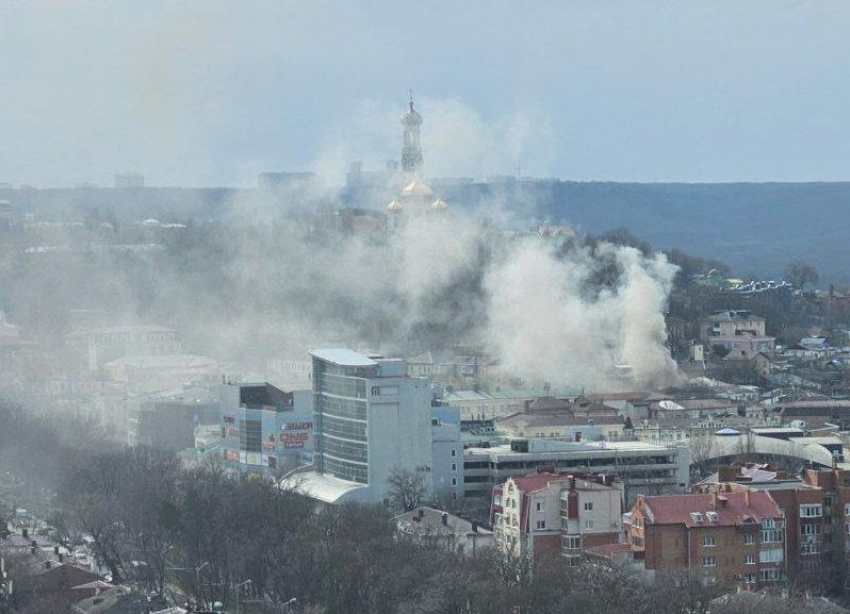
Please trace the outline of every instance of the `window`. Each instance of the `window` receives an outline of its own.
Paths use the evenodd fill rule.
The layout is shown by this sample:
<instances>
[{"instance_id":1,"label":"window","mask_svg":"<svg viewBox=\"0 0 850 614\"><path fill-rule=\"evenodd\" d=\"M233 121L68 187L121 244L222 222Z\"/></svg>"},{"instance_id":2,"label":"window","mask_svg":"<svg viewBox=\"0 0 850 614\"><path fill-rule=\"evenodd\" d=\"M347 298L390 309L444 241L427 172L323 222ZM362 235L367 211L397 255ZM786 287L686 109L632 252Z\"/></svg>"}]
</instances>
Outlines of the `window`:
<instances>
[{"instance_id":1,"label":"window","mask_svg":"<svg viewBox=\"0 0 850 614\"><path fill-rule=\"evenodd\" d=\"M780 548L776 548L772 549L768 549L760 550L759 555L759 563L779 563L783 561L783 550Z\"/></svg>"},{"instance_id":2,"label":"window","mask_svg":"<svg viewBox=\"0 0 850 614\"><path fill-rule=\"evenodd\" d=\"M846 516L850 516L850 503L846 503L844 509L844 515Z\"/></svg>"},{"instance_id":3,"label":"window","mask_svg":"<svg viewBox=\"0 0 850 614\"><path fill-rule=\"evenodd\" d=\"M771 518L767 518L762 521L762 528L765 529L771 529L776 527L776 524L775 519Z\"/></svg>"},{"instance_id":4,"label":"window","mask_svg":"<svg viewBox=\"0 0 850 614\"><path fill-rule=\"evenodd\" d=\"M772 569L762 569L760 573L761 579L763 581L775 581L780 579L780 569L770 568Z\"/></svg>"},{"instance_id":5,"label":"window","mask_svg":"<svg viewBox=\"0 0 850 614\"><path fill-rule=\"evenodd\" d=\"M702 566L705 567L715 567L716 565L716 558L714 557L703 557L702 560Z\"/></svg>"},{"instance_id":6,"label":"window","mask_svg":"<svg viewBox=\"0 0 850 614\"><path fill-rule=\"evenodd\" d=\"M782 531L779 529L770 529L768 530L762 530L762 543L782 543Z\"/></svg>"},{"instance_id":7,"label":"window","mask_svg":"<svg viewBox=\"0 0 850 614\"><path fill-rule=\"evenodd\" d=\"M818 550L817 549L817 543L811 543L809 544L801 544L800 549L800 555L810 555L817 554Z\"/></svg>"},{"instance_id":8,"label":"window","mask_svg":"<svg viewBox=\"0 0 850 614\"><path fill-rule=\"evenodd\" d=\"M545 530L546 528L546 524L545 520L538 520L536 524L536 528L539 530Z\"/></svg>"},{"instance_id":9,"label":"window","mask_svg":"<svg viewBox=\"0 0 850 614\"><path fill-rule=\"evenodd\" d=\"M562 547L566 549L579 549L581 546L581 539L579 535L566 535L562 537Z\"/></svg>"},{"instance_id":10,"label":"window","mask_svg":"<svg viewBox=\"0 0 850 614\"><path fill-rule=\"evenodd\" d=\"M585 521L584 525L586 529L593 529L594 527L594 521L592 520L585 520Z\"/></svg>"},{"instance_id":11,"label":"window","mask_svg":"<svg viewBox=\"0 0 850 614\"><path fill-rule=\"evenodd\" d=\"M544 502L542 501L537 501L535 505L536 512L540 512L544 511Z\"/></svg>"},{"instance_id":12,"label":"window","mask_svg":"<svg viewBox=\"0 0 850 614\"><path fill-rule=\"evenodd\" d=\"M456 478L452 478L451 482L452 486L457 486L457 480Z\"/></svg>"},{"instance_id":13,"label":"window","mask_svg":"<svg viewBox=\"0 0 850 614\"><path fill-rule=\"evenodd\" d=\"M749 574L745 574L743 577L743 582L746 584L755 584L756 580L756 576L753 572Z\"/></svg>"},{"instance_id":14,"label":"window","mask_svg":"<svg viewBox=\"0 0 850 614\"><path fill-rule=\"evenodd\" d=\"M745 564L748 565L755 565L756 562L754 554L747 554L745 558Z\"/></svg>"},{"instance_id":15,"label":"window","mask_svg":"<svg viewBox=\"0 0 850 614\"><path fill-rule=\"evenodd\" d=\"M587 511L592 511L593 509L593 502L585 502L584 505L584 510Z\"/></svg>"},{"instance_id":16,"label":"window","mask_svg":"<svg viewBox=\"0 0 850 614\"><path fill-rule=\"evenodd\" d=\"M822 517L822 504L804 504L800 506L800 518L807 518Z\"/></svg>"},{"instance_id":17,"label":"window","mask_svg":"<svg viewBox=\"0 0 850 614\"><path fill-rule=\"evenodd\" d=\"M748 533L744 535L744 544L747 545L753 545L755 542L755 538L754 534L750 533Z\"/></svg>"},{"instance_id":18,"label":"window","mask_svg":"<svg viewBox=\"0 0 850 614\"><path fill-rule=\"evenodd\" d=\"M452 472L456 472L457 470L457 464L452 462L451 467Z\"/></svg>"},{"instance_id":19,"label":"window","mask_svg":"<svg viewBox=\"0 0 850 614\"><path fill-rule=\"evenodd\" d=\"M456 457L457 455L457 450L453 448L451 451L451 457Z\"/></svg>"},{"instance_id":20,"label":"window","mask_svg":"<svg viewBox=\"0 0 850 614\"><path fill-rule=\"evenodd\" d=\"M801 534L806 536L817 535L821 533L821 525L817 524L806 524L801 526Z\"/></svg>"},{"instance_id":21,"label":"window","mask_svg":"<svg viewBox=\"0 0 850 614\"><path fill-rule=\"evenodd\" d=\"M716 544L715 537L711 536L706 536L708 537L703 537L702 542L703 547L714 547Z\"/></svg>"}]
</instances>

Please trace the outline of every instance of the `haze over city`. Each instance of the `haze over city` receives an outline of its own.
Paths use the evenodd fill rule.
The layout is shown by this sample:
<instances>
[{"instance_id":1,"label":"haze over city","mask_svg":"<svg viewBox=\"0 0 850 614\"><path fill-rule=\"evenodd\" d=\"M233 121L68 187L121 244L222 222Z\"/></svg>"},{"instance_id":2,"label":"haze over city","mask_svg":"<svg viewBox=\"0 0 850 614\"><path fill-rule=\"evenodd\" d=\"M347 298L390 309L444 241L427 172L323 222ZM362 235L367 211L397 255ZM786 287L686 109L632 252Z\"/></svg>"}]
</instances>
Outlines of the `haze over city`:
<instances>
[{"instance_id":1,"label":"haze over city","mask_svg":"<svg viewBox=\"0 0 850 614\"><path fill-rule=\"evenodd\" d=\"M422 135L436 175L483 176L523 169L524 174L580 180L651 181L845 181L850 127L842 102L850 95L845 66L850 63L845 37L850 8L842 1L606 2L546 2L527 7L511 2L472 3L298 2L259 1L239 5L228 2L4 2L0 8L0 33L9 51L0 66L9 112L0 117L0 129L15 146L2 148L0 167L13 180L41 187L70 186L84 181L107 186L114 172L130 169L145 173L151 186L250 186L256 173L270 169L317 170L341 181L347 155L380 163L395 140L391 120L404 109L398 93L412 87L429 109L429 130Z\"/></svg>"},{"instance_id":2,"label":"haze over city","mask_svg":"<svg viewBox=\"0 0 850 614\"><path fill-rule=\"evenodd\" d=\"M464 2L39 2L0 1L0 80L5 84L0 153L0 614L850 614L850 200L846 23L850 7L838 2Z\"/></svg>"}]
</instances>

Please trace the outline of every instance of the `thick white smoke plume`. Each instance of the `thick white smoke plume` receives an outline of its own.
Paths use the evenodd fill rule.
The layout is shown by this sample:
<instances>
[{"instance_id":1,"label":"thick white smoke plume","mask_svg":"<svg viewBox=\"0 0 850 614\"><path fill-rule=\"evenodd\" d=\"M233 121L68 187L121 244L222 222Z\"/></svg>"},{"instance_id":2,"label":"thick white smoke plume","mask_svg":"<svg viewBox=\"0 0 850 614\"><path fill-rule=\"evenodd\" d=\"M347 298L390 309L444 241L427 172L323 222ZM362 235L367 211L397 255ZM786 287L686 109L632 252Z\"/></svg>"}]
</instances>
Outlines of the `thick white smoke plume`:
<instances>
[{"instance_id":1,"label":"thick white smoke plume","mask_svg":"<svg viewBox=\"0 0 850 614\"><path fill-rule=\"evenodd\" d=\"M527 238L511 246L506 254L491 268L486 277L489 323L487 329L487 339L508 368L527 379L596 390L611 386L617 377L616 366L630 365L635 383L650 386L666 386L676 379L676 366L664 344L666 334L663 311L675 271L662 254L647 259L636 249L603 244L597 250L596 257L613 261L621 271L615 286L595 292L587 287L599 265L587 248L576 248L564 256L557 256L554 245L532 238Z\"/></svg>"}]
</instances>

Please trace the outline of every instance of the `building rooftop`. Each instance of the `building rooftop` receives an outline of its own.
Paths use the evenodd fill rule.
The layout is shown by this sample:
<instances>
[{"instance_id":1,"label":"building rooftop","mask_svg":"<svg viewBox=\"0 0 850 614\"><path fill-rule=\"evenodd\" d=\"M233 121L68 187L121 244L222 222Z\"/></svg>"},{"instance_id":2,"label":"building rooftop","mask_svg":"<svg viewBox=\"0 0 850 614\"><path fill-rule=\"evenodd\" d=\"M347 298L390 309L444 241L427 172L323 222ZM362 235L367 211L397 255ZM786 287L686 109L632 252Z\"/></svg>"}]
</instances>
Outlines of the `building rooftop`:
<instances>
[{"instance_id":1,"label":"building rooftop","mask_svg":"<svg viewBox=\"0 0 850 614\"><path fill-rule=\"evenodd\" d=\"M309 354L323 361L342 366L358 367L373 366L378 363L364 354L348 349L338 348L336 349L323 349L311 350Z\"/></svg>"},{"instance_id":2,"label":"building rooftop","mask_svg":"<svg viewBox=\"0 0 850 614\"><path fill-rule=\"evenodd\" d=\"M148 368L207 368L219 366L219 362L212 358L204 356L191 354L171 354L167 355L136 355L126 356L112 361L106 364L107 367L125 367Z\"/></svg>"},{"instance_id":3,"label":"building rooftop","mask_svg":"<svg viewBox=\"0 0 850 614\"><path fill-rule=\"evenodd\" d=\"M468 520L443 511L425 506L421 506L411 511L398 515L394 519L398 527L405 532L427 535L464 535L473 532L491 536L491 531L479 527ZM446 524L442 523L444 514L446 515Z\"/></svg>"},{"instance_id":4,"label":"building rooftop","mask_svg":"<svg viewBox=\"0 0 850 614\"><path fill-rule=\"evenodd\" d=\"M720 310L704 319L711 322L729 322L755 320L765 321L763 318L754 314L748 310Z\"/></svg>"},{"instance_id":5,"label":"building rooftop","mask_svg":"<svg viewBox=\"0 0 850 614\"><path fill-rule=\"evenodd\" d=\"M512 415L496 419L497 424L503 427L510 428L544 427L575 426L620 425L624 425L624 418L615 415L587 416L577 416L567 413L551 414L516 413Z\"/></svg>"},{"instance_id":6,"label":"building rooftop","mask_svg":"<svg viewBox=\"0 0 850 614\"><path fill-rule=\"evenodd\" d=\"M322 502L332 504L339 502L344 498L355 497L358 492L367 489L366 484L345 480L326 474L320 474L313 471L307 471L293 474L282 481L280 487L285 490L292 490Z\"/></svg>"},{"instance_id":7,"label":"building rooftop","mask_svg":"<svg viewBox=\"0 0 850 614\"><path fill-rule=\"evenodd\" d=\"M681 524L688 527L727 526L737 526L747 524L760 524L763 519L781 517L781 511L769 493L755 490L743 492L730 492L719 494L673 495L642 497L648 522L655 524Z\"/></svg>"}]
</instances>

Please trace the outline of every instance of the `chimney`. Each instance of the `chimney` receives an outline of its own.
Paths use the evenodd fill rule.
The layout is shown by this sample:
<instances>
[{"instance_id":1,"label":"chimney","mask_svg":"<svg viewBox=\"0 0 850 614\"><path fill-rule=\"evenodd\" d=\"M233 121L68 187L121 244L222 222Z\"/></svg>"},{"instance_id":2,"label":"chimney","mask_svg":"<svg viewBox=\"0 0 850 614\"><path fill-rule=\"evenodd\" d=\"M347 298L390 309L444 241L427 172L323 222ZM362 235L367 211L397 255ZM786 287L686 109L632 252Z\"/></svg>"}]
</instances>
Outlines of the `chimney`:
<instances>
[{"instance_id":1,"label":"chimney","mask_svg":"<svg viewBox=\"0 0 850 614\"><path fill-rule=\"evenodd\" d=\"M418 511L418 517L420 520L424 518L424 509L422 508L421 507Z\"/></svg>"},{"instance_id":2,"label":"chimney","mask_svg":"<svg viewBox=\"0 0 850 614\"><path fill-rule=\"evenodd\" d=\"M27 528L23 528L22 531L22 535L24 539L28 538L28 530Z\"/></svg>"},{"instance_id":3,"label":"chimney","mask_svg":"<svg viewBox=\"0 0 850 614\"><path fill-rule=\"evenodd\" d=\"M37 549L35 546L31 546L30 551L31 551L31 555L35 556L36 554Z\"/></svg>"},{"instance_id":4,"label":"chimney","mask_svg":"<svg viewBox=\"0 0 850 614\"><path fill-rule=\"evenodd\" d=\"M750 492L749 488L748 488L744 490L744 495L745 505L750 508Z\"/></svg>"},{"instance_id":5,"label":"chimney","mask_svg":"<svg viewBox=\"0 0 850 614\"><path fill-rule=\"evenodd\" d=\"M51 567L51 562L52 561L49 560L45 561L45 567L46 569L50 569Z\"/></svg>"},{"instance_id":6,"label":"chimney","mask_svg":"<svg viewBox=\"0 0 850 614\"><path fill-rule=\"evenodd\" d=\"M442 523L444 526L448 526L448 513L444 512L442 514Z\"/></svg>"},{"instance_id":7,"label":"chimney","mask_svg":"<svg viewBox=\"0 0 850 614\"><path fill-rule=\"evenodd\" d=\"M58 556L58 561L61 565L64 561L64 555L61 553L59 553Z\"/></svg>"},{"instance_id":8,"label":"chimney","mask_svg":"<svg viewBox=\"0 0 850 614\"><path fill-rule=\"evenodd\" d=\"M60 546L56 545L54 547L54 554L59 555L59 547Z\"/></svg>"},{"instance_id":9,"label":"chimney","mask_svg":"<svg viewBox=\"0 0 850 614\"><path fill-rule=\"evenodd\" d=\"M471 529L473 533L477 533L478 531L478 524L476 521L472 521L471 524Z\"/></svg>"},{"instance_id":10,"label":"chimney","mask_svg":"<svg viewBox=\"0 0 850 614\"><path fill-rule=\"evenodd\" d=\"M36 540L32 540L31 543L31 545L34 549L38 545Z\"/></svg>"}]
</instances>

